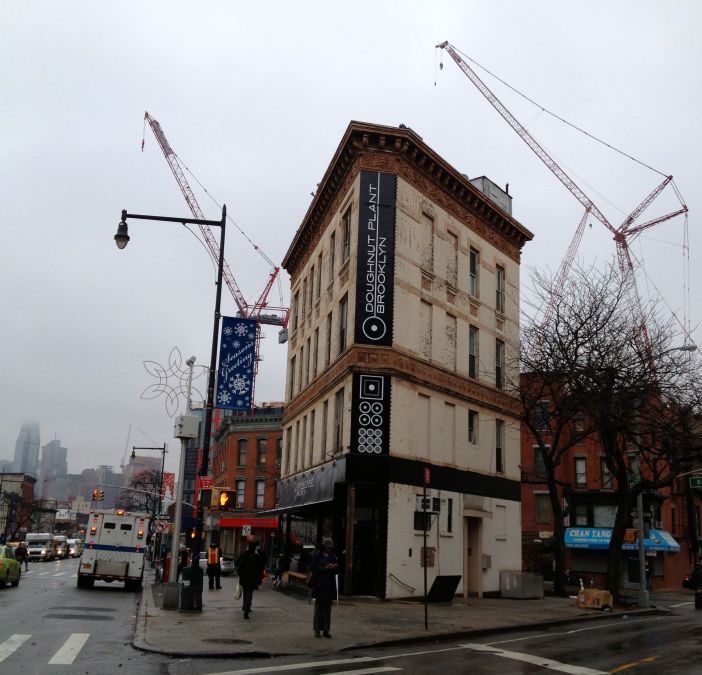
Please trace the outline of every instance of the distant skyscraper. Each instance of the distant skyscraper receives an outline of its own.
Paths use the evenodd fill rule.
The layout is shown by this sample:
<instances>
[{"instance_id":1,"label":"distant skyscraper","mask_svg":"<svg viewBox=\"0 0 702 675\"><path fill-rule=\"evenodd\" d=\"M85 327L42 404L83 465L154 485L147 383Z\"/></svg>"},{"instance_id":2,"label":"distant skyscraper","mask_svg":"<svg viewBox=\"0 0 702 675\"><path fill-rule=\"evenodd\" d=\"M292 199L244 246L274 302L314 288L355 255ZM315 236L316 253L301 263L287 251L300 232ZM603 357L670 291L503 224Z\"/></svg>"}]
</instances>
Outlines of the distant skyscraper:
<instances>
[{"instance_id":1,"label":"distant skyscraper","mask_svg":"<svg viewBox=\"0 0 702 675\"><path fill-rule=\"evenodd\" d=\"M35 423L26 423L22 425L16 442L13 469L16 472L29 474L36 477L37 473L40 442L39 424Z\"/></svg>"},{"instance_id":2,"label":"distant skyscraper","mask_svg":"<svg viewBox=\"0 0 702 675\"><path fill-rule=\"evenodd\" d=\"M66 499L67 495L65 494L66 488L65 481L67 474L67 448L62 447L59 440L55 439L45 445L42 449L42 453L39 491L43 499L51 498L60 499Z\"/></svg>"}]
</instances>

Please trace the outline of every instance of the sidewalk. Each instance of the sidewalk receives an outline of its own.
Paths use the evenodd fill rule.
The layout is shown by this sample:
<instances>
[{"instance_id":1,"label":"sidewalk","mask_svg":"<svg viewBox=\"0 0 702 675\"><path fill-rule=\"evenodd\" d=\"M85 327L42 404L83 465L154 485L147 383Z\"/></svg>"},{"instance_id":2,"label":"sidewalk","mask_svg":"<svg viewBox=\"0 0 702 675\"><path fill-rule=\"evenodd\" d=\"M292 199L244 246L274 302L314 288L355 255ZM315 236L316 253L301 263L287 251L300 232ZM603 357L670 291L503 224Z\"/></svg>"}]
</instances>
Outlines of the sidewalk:
<instances>
[{"instance_id":1,"label":"sidewalk","mask_svg":"<svg viewBox=\"0 0 702 675\"><path fill-rule=\"evenodd\" d=\"M137 622L133 645L138 649L177 656L207 656L320 654L363 646L417 641L538 625L544 625L577 619L599 618L602 612L576 608L574 599L550 597L540 600L518 600L494 598L459 600L449 605L428 605L428 632L424 628L424 605L416 602L381 601L374 598L343 598L332 610L331 639L315 638L312 629L312 607L302 593L278 590L267 582L254 594L251 620L244 621L240 601L233 597L236 576L222 577L222 590L208 590L206 576L202 612L187 612L160 609L160 586L154 583L153 572L146 575L137 615ZM669 604L691 600L692 596L682 593L661 595L659 609L616 611L609 615L664 611Z\"/></svg>"}]
</instances>

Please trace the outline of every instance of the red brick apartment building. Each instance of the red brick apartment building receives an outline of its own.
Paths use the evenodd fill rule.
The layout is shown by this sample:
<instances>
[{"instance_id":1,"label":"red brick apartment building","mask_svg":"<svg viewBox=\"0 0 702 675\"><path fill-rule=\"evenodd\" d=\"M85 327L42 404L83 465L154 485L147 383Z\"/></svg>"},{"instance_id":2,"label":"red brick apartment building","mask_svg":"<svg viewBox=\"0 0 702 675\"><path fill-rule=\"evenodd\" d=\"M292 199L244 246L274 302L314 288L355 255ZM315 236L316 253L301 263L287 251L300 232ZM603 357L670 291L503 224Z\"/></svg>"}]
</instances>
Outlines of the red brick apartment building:
<instances>
[{"instance_id":1,"label":"red brick apartment building","mask_svg":"<svg viewBox=\"0 0 702 675\"><path fill-rule=\"evenodd\" d=\"M556 471L556 478L561 485L559 499L570 507L565 532L566 554L565 568L574 575L603 585L606 572L608 545L607 530L613 526L616 512L614 481L603 460L603 451L596 438L588 437L570 450ZM700 553L701 494L691 488L687 476L677 479L672 487L643 495L646 558L651 572L653 589L680 589L682 577L689 572ZM521 427L522 509L522 538L523 566L525 570L540 573L548 580L553 576L554 524L543 464L534 435L523 423ZM622 586L637 584L639 577L637 543L624 544L621 578ZM638 525L632 514L628 527L634 528ZM522 373L520 386L527 386L526 378Z\"/></svg>"},{"instance_id":2,"label":"red brick apartment building","mask_svg":"<svg viewBox=\"0 0 702 675\"><path fill-rule=\"evenodd\" d=\"M273 508L276 504L276 481L280 476L283 404L273 403L254 407L252 413L224 417L214 437L215 443L211 464L214 487L226 487L236 490L236 503L232 509L222 512L210 511L208 529L219 531L219 542L224 554L237 555L246 541L253 538L261 542L269 555L274 550L279 517L259 517L259 513Z\"/></svg>"}]
</instances>

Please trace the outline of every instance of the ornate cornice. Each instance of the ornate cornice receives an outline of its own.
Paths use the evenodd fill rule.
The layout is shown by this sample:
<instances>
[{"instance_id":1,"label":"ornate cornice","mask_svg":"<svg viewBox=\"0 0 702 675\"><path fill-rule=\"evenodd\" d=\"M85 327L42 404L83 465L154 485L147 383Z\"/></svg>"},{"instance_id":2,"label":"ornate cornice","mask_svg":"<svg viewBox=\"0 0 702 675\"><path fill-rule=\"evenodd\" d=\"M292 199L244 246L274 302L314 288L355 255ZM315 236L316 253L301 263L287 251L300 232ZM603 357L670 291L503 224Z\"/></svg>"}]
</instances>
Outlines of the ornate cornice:
<instances>
[{"instance_id":1,"label":"ornate cornice","mask_svg":"<svg viewBox=\"0 0 702 675\"><path fill-rule=\"evenodd\" d=\"M394 172L458 219L473 229L516 261L524 244L533 238L533 234L479 191L468 179L425 144L417 134L408 128L397 128L351 121L339 145L282 263L283 267L294 277L295 272L308 256L338 208L341 200L347 193L361 168Z\"/></svg>"}]
</instances>

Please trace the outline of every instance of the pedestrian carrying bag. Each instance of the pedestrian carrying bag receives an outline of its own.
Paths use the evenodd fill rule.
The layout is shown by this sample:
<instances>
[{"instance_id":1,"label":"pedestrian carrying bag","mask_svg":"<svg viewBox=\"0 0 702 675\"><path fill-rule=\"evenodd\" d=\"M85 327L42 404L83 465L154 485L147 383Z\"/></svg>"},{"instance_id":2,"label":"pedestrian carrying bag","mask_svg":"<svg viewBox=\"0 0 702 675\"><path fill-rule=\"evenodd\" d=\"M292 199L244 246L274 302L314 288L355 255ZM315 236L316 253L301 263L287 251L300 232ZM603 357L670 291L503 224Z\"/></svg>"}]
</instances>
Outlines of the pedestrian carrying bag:
<instances>
[{"instance_id":1,"label":"pedestrian carrying bag","mask_svg":"<svg viewBox=\"0 0 702 675\"><path fill-rule=\"evenodd\" d=\"M240 584L241 583L237 583L235 587L234 596L237 600L241 598L243 590Z\"/></svg>"}]
</instances>

